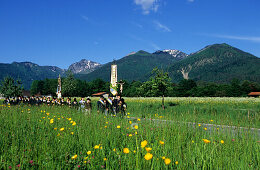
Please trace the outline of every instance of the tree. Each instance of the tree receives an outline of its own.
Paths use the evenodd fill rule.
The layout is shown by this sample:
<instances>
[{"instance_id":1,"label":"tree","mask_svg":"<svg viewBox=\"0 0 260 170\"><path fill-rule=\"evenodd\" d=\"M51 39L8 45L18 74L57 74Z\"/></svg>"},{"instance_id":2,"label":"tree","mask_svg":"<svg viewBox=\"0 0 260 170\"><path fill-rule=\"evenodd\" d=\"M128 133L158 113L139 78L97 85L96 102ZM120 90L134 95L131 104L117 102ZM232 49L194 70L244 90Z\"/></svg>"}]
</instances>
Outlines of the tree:
<instances>
[{"instance_id":1,"label":"tree","mask_svg":"<svg viewBox=\"0 0 260 170\"><path fill-rule=\"evenodd\" d=\"M47 79L47 77L44 81L43 86L43 90L42 94L48 95L51 94L53 96L57 95L56 94L57 86L58 82L57 84L57 79Z\"/></svg>"},{"instance_id":2,"label":"tree","mask_svg":"<svg viewBox=\"0 0 260 170\"><path fill-rule=\"evenodd\" d=\"M146 91L146 95L157 96L162 96L162 106L164 110L164 96L166 95L171 84L171 80L168 74L168 72L164 72L164 71L157 68L154 68L151 73L152 73L152 76L150 77L150 81L145 82L140 88L140 91L145 93Z\"/></svg>"},{"instance_id":3,"label":"tree","mask_svg":"<svg viewBox=\"0 0 260 170\"><path fill-rule=\"evenodd\" d=\"M185 97L189 96L191 95L190 90L192 90L192 89L197 87L197 85L195 81L190 79L186 80L188 79L184 79L180 81L178 85L178 96Z\"/></svg>"},{"instance_id":4,"label":"tree","mask_svg":"<svg viewBox=\"0 0 260 170\"><path fill-rule=\"evenodd\" d=\"M62 92L63 96L73 97L74 96L78 94L76 94L77 90L77 82L72 73L72 72L69 71L67 74L67 76L64 80L62 84Z\"/></svg>"},{"instance_id":5,"label":"tree","mask_svg":"<svg viewBox=\"0 0 260 170\"><path fill-rule=\"evenodd\" d=\"M44 92L44 81L42 80L34 80L31 85L31 86L30 90L32 95L39 94L37 93L43 94Z\"/></svg>"},{"instance_id":6,"label":"tree","mask_svg":"<svg viewBox=\"0 0 260 170\"><path fill-rule=\"evenodd\" d=\"M10 78L9 76L4 78L4 81L2 81L2 86L1 84L0 92L6 97L14 97L21 96L22 94L22 90L23 90L21 86L21 83L18 79L15 83L15 81L11 76Z\"/></svg>"}]
</instances>

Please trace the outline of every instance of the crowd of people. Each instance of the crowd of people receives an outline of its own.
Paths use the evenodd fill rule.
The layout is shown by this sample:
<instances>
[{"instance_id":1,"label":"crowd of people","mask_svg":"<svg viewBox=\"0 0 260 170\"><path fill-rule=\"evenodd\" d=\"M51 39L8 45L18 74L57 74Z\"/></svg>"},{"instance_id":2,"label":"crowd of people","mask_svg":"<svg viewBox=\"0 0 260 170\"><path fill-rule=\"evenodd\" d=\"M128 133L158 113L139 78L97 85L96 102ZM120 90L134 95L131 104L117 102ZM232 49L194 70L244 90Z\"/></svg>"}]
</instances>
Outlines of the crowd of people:
<instances>
[{"instance_id":1,"label":"crowd of people","mask_svg":"<svg viewBox=\"0 0 260 170\"><path fill-rule=\"evenodd\" d=\"M5 98L3 104L10 105L26 105L37 106L41 105L54 106L67 106L75 108L80 110L86 113L87 114L91 114L92 108L92 106L91 99L82 97L80 101L79 100L78 102L76 98L72 99L68 97L65 101L65 98L61 98L41 97L18 97L14 98ZM100 113L107 115L112 115L125 116L126 114L127 105L124 100L120 95L115 96L117 97L108 96L110 97L106 98L102 96L100 98L97 102L97 112Z\"/></svg>"}]
</instances>

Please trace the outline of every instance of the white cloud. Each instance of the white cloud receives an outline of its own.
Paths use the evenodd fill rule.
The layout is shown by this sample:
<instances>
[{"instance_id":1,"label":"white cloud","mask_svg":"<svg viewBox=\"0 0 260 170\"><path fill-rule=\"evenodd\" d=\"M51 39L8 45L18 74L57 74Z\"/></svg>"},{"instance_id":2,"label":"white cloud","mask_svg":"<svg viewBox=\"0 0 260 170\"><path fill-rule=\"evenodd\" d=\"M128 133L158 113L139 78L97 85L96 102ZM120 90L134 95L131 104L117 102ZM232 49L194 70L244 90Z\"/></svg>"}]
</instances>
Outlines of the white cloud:
<instances>
[{"instance_id":1,"label":"white cloud","mask_svg":"<svg viewBox=\"0 0 260 170\"><path fill-rule=\"evenodd\" d=\"M142 29L143 27L144 26L140 24L135 22L129 22L132 24Z\"/></svg>"},{"instance_id":2,"label":"white cloud","mask_svg":"<svg viewBox=\"0 0 260 170\"><path fill-rule=\"evenodd\" d=\"M151 10L152 11L157 12L159 6L158 2L160 1L158 0L134 0L134 2L136 5L140 5L142 9L144 14L149 14Z\"/></svg>"},{"instance_id":3,"label":"white cloud","mask_svg":"<svg viewBox=\"0 0 260 170\"><path fill-rule=\"evenodd\" d=\"M160 50L161 48L156 44L152 42L151 41L151 45L154 49L155 50Z\"/></svg>"},{"instance_id":4,"label":"white cloud","mask_svg":"<svg viewBox=\"0 0 260 170\"><path fill-rule=\"evenodd\" d=\"M87 16L83 15L81 15L82 19L85 19L83 20L88 21L89 19Z\"/></svg>"},{"instance_id":5,"label":"white cloud","mask_svg":"<svg viewBox=\"0 0 260 170\"><path fill-rule=\"evenodd\" d=\"M213 34L206 34L206 35L219 38L232 39L239 40L243 40L256 42L260 42L260 37L254 36L239 36L227 35Z\"/></svg>"},{"instance_id":6,"label":"white cloud","mask_svg":"<svg viewBox=\"0 0 260 170\"><path fill-rule=\"evenodd\" d=\"M171 29L165 25L162 24L158 21L154 21L154 23L157 28L158 29L159 29L165 32L171 32Z\"/></svg>"}]
</instances>

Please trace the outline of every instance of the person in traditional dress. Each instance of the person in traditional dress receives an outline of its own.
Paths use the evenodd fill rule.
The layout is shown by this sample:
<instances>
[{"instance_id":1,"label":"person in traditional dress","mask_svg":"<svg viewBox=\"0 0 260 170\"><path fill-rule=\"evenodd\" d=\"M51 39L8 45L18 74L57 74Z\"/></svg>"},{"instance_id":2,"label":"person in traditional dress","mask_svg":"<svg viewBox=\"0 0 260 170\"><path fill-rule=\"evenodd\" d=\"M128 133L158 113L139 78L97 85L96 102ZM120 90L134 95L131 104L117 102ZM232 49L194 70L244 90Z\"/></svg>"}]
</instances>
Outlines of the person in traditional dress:
<instances>
[{"instance_id":1,"label":"person in traditional dress","mask_svg":"<svg viewBox=\"0 0 260 170\"><path fill-rule=\"evenodd\" d=\"M97 103L97 112L99 113L101 113L99 112L104 113L105 107L104 101L104 97L102 96L101 96Z\"/></svg>"},{"instance_id":2,"label":"person in traditional dress","mask_svg":"<svg viewBox=\"0 0 260 170\"><path fill-rule=\"evenodd\" d=\"M108 109L109 109L108 113L112 115L110 116L112 116L114 112L113 107L113 99L110 95L107 100L108 102Z\"/></svg>"},{"instance_id":3,"label":"person in traditional dress","mask_svg":"<svg viewBox=\"0 0 260 170\"><path fill-rule=\"evenodd\" d=\"M126 113L127 105L122 97L121 100L120 100L118 105L120 116L122 117L126 116Z\"/></svg>"},{"instance_id":4,"label":"person in traditional dress","mask_svg":"<svg viewBox=\"0 0 260 170\"><path fill-rule=\"evenodd\" d=\"M77 99L75 97L72 103L72 106L75 108L77 108L78 104Z\"/></svg>"},{"instance_id":5,"label":"person in traditional dress","mask_svg":"<svg viewBox=\"0 0 260 170\"><path fill-rule=\"evenodd\" d=\"M80 104L79 110L83 111L84 109L85 111L85 101L83 96L79 102L79 106Z\"/></svg>"},{"instance_id":6,"label":"person in traditional dress","mask_svg":"<svg viewBox=\"0 0 260 170\"><path fill-rule=\"evenodd\" d=\"M86 114L91 114L92 106L91 99L89 98L87 98L87 102L85 102L85 108Z\"/></svg>"}]
</instances>

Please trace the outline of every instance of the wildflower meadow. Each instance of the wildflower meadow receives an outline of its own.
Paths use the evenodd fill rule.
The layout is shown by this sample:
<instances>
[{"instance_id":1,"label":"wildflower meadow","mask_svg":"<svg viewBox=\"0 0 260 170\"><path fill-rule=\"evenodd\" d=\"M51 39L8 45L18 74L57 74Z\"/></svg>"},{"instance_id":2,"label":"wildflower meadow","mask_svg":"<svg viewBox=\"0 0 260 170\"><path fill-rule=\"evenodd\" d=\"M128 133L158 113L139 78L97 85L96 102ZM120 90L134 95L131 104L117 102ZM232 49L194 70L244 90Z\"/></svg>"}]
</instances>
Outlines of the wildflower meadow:
<instances>
[{"instance_id":1,"label":"wildflower meadow","mask_svg":"<svg viewBox=\"0 0 260 170\"><path fill-rule=\"evenodd\" d=\"M7 169L260 169L260 138L259 134L260 124L260 98L165 98L165 110L161 106L161 98L125 98L128 105L127 115L123 118L113 115L106 116L96 111L96 103L97 99L93 99L93 109L90 115L75 108L70 108L66 106L20 106L0 105L0 111L1 122L0 127L0 169Z\"/></svg>"}]
</instances>

